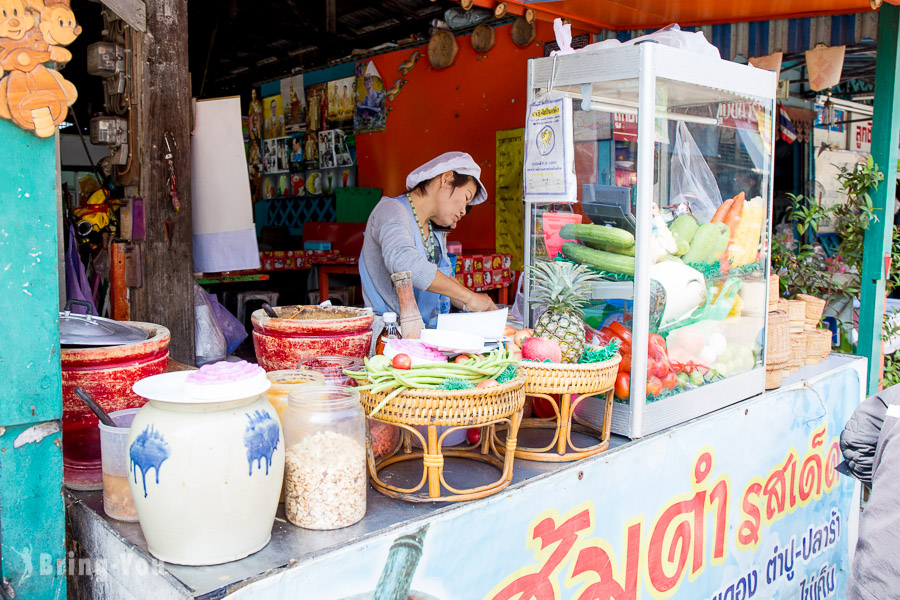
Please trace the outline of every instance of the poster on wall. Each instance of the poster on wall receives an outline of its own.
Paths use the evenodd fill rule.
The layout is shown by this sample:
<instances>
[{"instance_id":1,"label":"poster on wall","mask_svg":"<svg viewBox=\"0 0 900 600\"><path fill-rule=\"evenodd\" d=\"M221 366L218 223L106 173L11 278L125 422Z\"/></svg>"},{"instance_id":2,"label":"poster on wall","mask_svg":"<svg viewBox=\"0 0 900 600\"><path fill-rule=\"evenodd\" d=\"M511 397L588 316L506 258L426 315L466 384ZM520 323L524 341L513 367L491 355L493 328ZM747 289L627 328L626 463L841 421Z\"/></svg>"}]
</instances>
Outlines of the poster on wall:
<instances>
[{"instance_id":1,"label":"poster on wall","mask_svg":"<svg viewBox=\"0 0 900 600\"><path fill-rule=\"evenodd\" d=\"M292 138L286 137L272 139L266 139L264 142L264 173L276 173L289 171L289 145Z\"/></svg>"},{"instance_id":2,"label":"poster on wall","mask_svg":"<svg viewBox=\"0 0 900 600\"><path fill-rule=\"evenodd\" d=\"M329 130L318 133L319 167L325 169L352 165L352 158L347 144L345 135L342 130Z\"/></svg>"},{"instance_id":3,"label":"poster on wall","mask_svg":"<svg viewBox=\"0 0 900 600\"><path fill-rule=\"evenodd\" d=\"M372 61L356 64L355 90L356 106L354 116L354 128L357 133L364 133L384 131L386 124L385 87L377 69Z\"/></svg>"},{"instance_id":4,"label":"poster on wall","mask_svg":"<svg viewBox=\"0 0 900 600\"><path fill-rule=\"evenodd\" d=\"M289 137L289 170L292 172L298 172L304 169L304 165L303 134L294 134Z\"/></svg>"},{"instance_id":5,"label":"poster on wall","mask_svg":"<svg viewBox=\"0 0 900 600\"><path fill-rule=\"evenodd\" d=\"M282 98L280 95L267 97L263 99L264 118L264 136L266 140L281 137L285 136L285 127Z\"/></svg>"},{"instance_id":6,"label":"poster on wall","mask_svg":"<svg viewBox=\"0 0 900 600\"><path fill-rule=\"evenodd\" d=\"M312 589L319 598L351 600L373 597L373 590L400 589L395 596L450 600L632 600L843 599L859 510L858 484L834 471L841 457L838 434L864 393L860 381L864 361L806 381L804 385L765 394L668 431L578 462L477 502L464 503L409 520L378 535L280 571L274 580L237 589L233 599L265 600ZM354 564L354 577L346 577L347 564Z\"/></svg>"},{"instance_id":7,"label":"poster on wall","mask_svg":"<svg viewBox=\"0 0 900 600\"><path fill-rule=\"evenodd\" d=\"M306 170L307 169L318 168L319 163L318 152L318 136L316 132L308 131L303 138L304 160Z\"/></svg>"},{"instance_id":8,"label":"poster on wall","mask_svg":"<svg viewBox=\"0 0 900 600\"><path fill-rule=\"evenodd\" d=\"M330 129L344 129L353 127L355 96L355 76L327 82L328 105L327 124Z\"/></svg>"},{"instance_id":9,"label":"poster on wall","mask_svg":"<svg viewBox=\"0 0 900 600\"><path fill-rule=\"evenodd\" d=\"M513 262L511 268L519 271L523 270L524 242L522 197L523 193L522 167L524 156L524 128L496 132L496 153L495 220L496 224L495 243L497 253L513 255Z\"/></svg>"},{"instance_id":10,"label":"poster on wall","mask_svg":"<svg viewBox=\"0 0 900 600\"><path fill-rule=\"evenodd\" d=\"M526 202L575 202L577 198L577 185L574 170L574 152L572 102L570 98L562 98L536 102L529 107L525 131L524 195Z\"/></svg>"},{"instance_id":11,"label":"poster on wall","mask_svg":"<svg viewBox=\"0 0 900 600\"><path fill-rule=\"evenodd\" d=\"M307 129L310 131L318 131L326 128L325 124L327 117L328 104L327 99L327 91L325 83L320 83L306 88L307 110Z\"/></svg>"},{"instance_id":12,"label":"poster on wall","mask_svg":"<svg viewBox=\"0 0 900 600\"><path fill-rule=\"evenodd\" d=\"M261 140L263 131L264 115L263 105L259 97L258 89L254 88L251 91L251 97L248 110L248 132L250 140Z\"/></svg>"},{"instance_id":13,"label":"poster on wall","mask_svg":"<svg viewBox=\"0 0 900 600\"><path fill-rule=\"evenodd\" d=\"M303 78L302 74L282 79L280 83L281 88L282 102L284 108L285 126L286 133L292 133L302 131L306 129L306 97L304 91Z\"/></svg>"},{"instance_id":14,"label":"poster on wall","mask_svg":"<svg viewBox=\"0 0 900 600\"><path fill-rule=\"evenodd\" d=\"M270 199L284 197L290 197L292 194L291 177L288 173L282 173L278 174L267 174L263 176L263 199Z\"/></svg>"}]
</instances>

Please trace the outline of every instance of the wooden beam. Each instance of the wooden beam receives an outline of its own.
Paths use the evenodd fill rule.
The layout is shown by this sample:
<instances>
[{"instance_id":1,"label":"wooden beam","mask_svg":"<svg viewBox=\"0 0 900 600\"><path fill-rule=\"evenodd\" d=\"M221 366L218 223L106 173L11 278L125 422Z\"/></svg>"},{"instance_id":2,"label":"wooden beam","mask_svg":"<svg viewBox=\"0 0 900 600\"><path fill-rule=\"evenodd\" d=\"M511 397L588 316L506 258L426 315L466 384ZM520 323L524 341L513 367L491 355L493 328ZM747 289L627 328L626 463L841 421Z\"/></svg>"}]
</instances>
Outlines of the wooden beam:
<instances>
[{"instance_id":1,"label":"wooden beam","mask_svg":"<svg viewBox=\"0 0 900 600\"><path fill-rule=\"evenodd\" d=\"M326 25L325 29L328 34L336 34L336 0L325 0L326 10Z\"/></svg>"},{"instance_id":2,"label":"wooden beam","mask_svg":"<svg viewBox=\"0 0 900 600\"><path fill-rule=\"evenodd\" d=\"M879 220L869 226L865 236L862 272L857 354L868 358L868 378L867 391L869 396L879 390L882 352L882 328L885 304L886 257L890 257L891 251L897 167L897 141L900 134L900 111L895 109L900 97L900 7L886 3L880 8L879 17L875 82L876 91L873 112L873 130L871 150L874 160L884 174L884 179L875 191L870 192Z\"/></svg>"},{"instance_id":3,"label":"wooden beam","mask_svg":"<svg viewBox=\"0 0 900 600\"><path fill-rule=\"evenodd\" d=\"M188 62L188 0L150 0L147 5L147 33L142 37L139 52L141 66L139 82L140 116L137 136L141 169L139 194L145 201L146 239L142 246L143 287L132 290L132 319L159 324L169 328L171 335L170 356L181 362L194 365L194 329L190 157L191 104ZM171 133L177 146L173 159L176 173L175 188L181 208L175 211L167 186L166 150L165 135Z\"/></svg>"},{"instance_id":4,"label":"wooden beam","mask_svg":"<svg viewBox=\"0 0 900 600\"><path fill-rule=\"evenodd\" d=\"M60 432L62 397L58 318L59 303L56 139L36 137L5 120L0 121L0 145L6 158L0 162L0 329L4 334L0 349L0 475L0 596L41 599L66 597L66 578L55 566L65 562L64 506L60 492L62 484L62 458Z\"/></svg>"},{"instance_id":5,"label":"wooden beam","mask_svg":"<svg viewBox=\"0 0 900 600\"><path fill-rule=\"evenodd\" d=\"M146 32L147 25L146 8L145 4L143 0L100 0L105 6L111 10L131 27L141 33Z\"/></svg>"}]
</instances>

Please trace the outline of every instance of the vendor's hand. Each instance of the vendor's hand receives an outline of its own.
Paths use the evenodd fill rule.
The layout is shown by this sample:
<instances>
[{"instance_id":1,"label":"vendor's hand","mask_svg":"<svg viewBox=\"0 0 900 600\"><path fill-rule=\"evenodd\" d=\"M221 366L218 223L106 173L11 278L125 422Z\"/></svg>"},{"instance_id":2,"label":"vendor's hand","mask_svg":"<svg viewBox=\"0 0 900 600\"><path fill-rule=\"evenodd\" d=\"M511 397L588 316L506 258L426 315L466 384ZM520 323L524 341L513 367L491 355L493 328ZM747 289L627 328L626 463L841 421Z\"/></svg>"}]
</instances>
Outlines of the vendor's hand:
<instances>
[{"instance_id":1,"label":"vendor's hand","mask_svg":"<svg viewBox=\"0 0 900 600\"><path fill-rule=\"evenodd\" d=\"M483 293L473 293L466 302L465 306L468 311L473 312L483 312L497 309L497 307L488 295Z\"/></svg>"}]
</instances>

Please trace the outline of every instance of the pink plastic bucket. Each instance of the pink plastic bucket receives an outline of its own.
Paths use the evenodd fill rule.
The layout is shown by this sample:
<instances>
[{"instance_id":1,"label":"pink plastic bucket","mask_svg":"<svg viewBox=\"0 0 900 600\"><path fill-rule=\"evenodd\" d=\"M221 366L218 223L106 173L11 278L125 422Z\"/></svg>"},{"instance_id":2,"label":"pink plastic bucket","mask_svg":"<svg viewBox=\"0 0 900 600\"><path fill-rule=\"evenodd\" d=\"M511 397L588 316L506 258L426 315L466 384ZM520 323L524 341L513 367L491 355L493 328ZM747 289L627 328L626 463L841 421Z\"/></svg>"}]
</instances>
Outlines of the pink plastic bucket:
<instances>
[{"instance_id":1,"label":"pink plastic bucket","mask_svg":"<svg viewBox=\"0 0 900 600\"><path fill-rule=\"evenodd\" d=\"M566 240L560 238L559 233L562 226L566 224L581 224L583 220L582 214L545 212L542 216L543 226L543 232L548 258L555 258Z\"/></svg>"}]
</instances>

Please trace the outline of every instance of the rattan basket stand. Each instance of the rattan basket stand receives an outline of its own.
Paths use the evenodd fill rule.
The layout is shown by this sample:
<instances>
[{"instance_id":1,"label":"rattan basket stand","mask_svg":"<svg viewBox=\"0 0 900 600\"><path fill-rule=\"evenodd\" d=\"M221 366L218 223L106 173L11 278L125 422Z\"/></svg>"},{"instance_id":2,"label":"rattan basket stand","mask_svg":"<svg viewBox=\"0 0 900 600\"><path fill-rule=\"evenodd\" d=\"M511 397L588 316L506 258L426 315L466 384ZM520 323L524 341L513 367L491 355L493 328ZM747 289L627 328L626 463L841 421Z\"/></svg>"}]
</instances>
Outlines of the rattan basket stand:
<instances>
[{"instance_id":1,"label":"rattan basket stand","mask_svg":"<svg viewBox=\"0 0 900 600\"><path fill-rule=\"evenodd\" d=\"M520 459L544 462L570 462L601 453L608 448L610 439L614 384L621 357L617 354L613 359L603 362L579 364L542 363L523 361L520 368L526 375L525 391L526 397L546 399L554 409L555 418L529 418L522 420L521 429L554 429L553 439L545 447L525 447L518 443L514 455ZM601 427L587 423L575 414L576 408L585 398L602 396L605 402ZM577 446L572 439L572 431L598 438L598 443L585 447ZM503 452L497 428L494 432L496 446ZM558 402L551 394L559 395Z\"/></svg>"},{"instance_id":2,"label":"rattan basket stand","mask_svg":"<svg viewBox=\"0 0 900 600\"><path fill-rule=\"evenodd\" d=\"M510 381L493 387L454 391L408 390L394 398L371 418L401 428L401 439L393 451L376 460L369 442L367 463L371 483L376 490L388 496L412 502L438 502L474 500L498 493L508 486L512 479L517 435L521 422L525 400L524 390L525 376L521 374ZM450 485L444 475L445 458L469 459L488 464L500 471L499 479L484 485L462 489ZM389 483L383 476L384 469L401 462L419 460L422 464L422 476L418 483L405 488ZM482 427L481 443L462 446L443 447L445 440L453 431ZM368 414L387 394L371 394L364 391L360 397ZM510 433L500 443L493 431L499 426ZM417 440L420 449L413 449L412 440ZM425 427L424 435L415 426Z\"/></svg>"}]
</instances>

